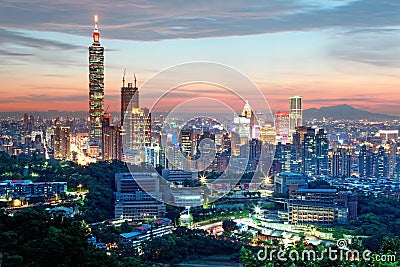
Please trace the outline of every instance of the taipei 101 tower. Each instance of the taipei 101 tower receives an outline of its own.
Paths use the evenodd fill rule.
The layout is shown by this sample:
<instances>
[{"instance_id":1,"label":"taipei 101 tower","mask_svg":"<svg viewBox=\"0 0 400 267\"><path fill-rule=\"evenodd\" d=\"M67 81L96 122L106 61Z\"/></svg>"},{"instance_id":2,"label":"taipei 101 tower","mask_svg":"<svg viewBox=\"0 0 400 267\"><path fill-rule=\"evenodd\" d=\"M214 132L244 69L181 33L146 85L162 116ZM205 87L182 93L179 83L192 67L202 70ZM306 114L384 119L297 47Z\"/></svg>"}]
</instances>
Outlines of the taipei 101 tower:
<instances>
[{"instance_id":1,"label":"taipei 101 tower","mask_svg":"<svg viewBox=\"0 0 400 267\"><path fill-rule=\"evenodd\" d=\"M98 22L97 15L95 15L95 25L93 33L93 44L89 48L89 118L89 141L91 144L98 145L101 151L102 127L101 120L104 113L104 47L100 43L100 35L97 24Z\"/></svg>"}]
</instances>

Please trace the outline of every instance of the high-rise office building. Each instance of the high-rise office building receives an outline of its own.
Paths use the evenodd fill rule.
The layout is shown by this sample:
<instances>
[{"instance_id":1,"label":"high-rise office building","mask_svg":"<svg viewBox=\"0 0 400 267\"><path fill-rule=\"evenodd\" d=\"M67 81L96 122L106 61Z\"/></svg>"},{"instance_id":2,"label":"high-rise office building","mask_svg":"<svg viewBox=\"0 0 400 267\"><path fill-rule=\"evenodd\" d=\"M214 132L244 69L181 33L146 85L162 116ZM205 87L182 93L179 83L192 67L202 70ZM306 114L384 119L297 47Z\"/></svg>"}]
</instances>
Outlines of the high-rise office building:
<instances>
[{"instance_id":1,"label":"high-rise office building","mask_svg":"<svg viewBox=\"0 0 400 267\"><path fill-rule=\"evenodd\" d=\"M56 119L54 131L53 145L54 153L54 157L55 159L64 160L69 160L70 158L70 128L68 127L64 127L59 119Z\"/></svg>"},{"instance_id":2,"label":"high-rise office building","mask_svg":"<svg viewBox=\"0 0 400 267\"><path fill-rule=\"evenodd\" d=\"M128 87L125 87L125 75L124 73L123 81L123 85L121 89L121 125L124 125L124 119L130 120L129 119L129 115L131 114L128 109L128 108L131 103L130 110L134 108L139 108L139 91L137 85L136 75L134 75L134 86L132 83L128 83ZM126 118L124 117L127 116Z\"/></svg>"},{"instance_id":3,"label":"high-rise office building","mask_svg":"<svg viewBox=\"0 0 400 267\"><path fill-rule=\"evenodd\" d=\"M329 162L328 155L329 143L327 135L324 129L319 129L315 137L316 138L315 142L316 148L315 150L316 154L316 174L319 175L328 175L329 173Z\"/></svg>"},{"instance_id":4,"label":"high-rise office building","mask_svg":"<svg viewBox=\"0 0 400 267\"><path fill-rule=\"evenodd\" d=\"M180 142L182 153L186 156L193 156L194 148L193 143L193 131L191 130L181 130L180 133Z\"/></svg>"},{"instance_id":5,"label":"high-rise office building","mask_svg":"<svg viewBox=\"0 0 400 267\"><path fill-rule=\"evenodd\" d=\"M303 161L303 147L304 137L307 133L307 130L311 128L307 126L300 126L296 128L296 132L295 133L292 137L292 141L296 152L296 159L301 167L301 171L303 171L302 167L304 166L301 164Z\"/></svg>"},{"instance_id":6,"label":"high-rise office building","mask_svg":"<svg viewBox=\"0 0 400 267\"><path fill-rule=\"evenodd\" d=\"M344 177L348 178L351 177L352 167L352 160L353 160L351 152L349 152L347 148L342 147L338 147L336 150L331 152L330 155L330 173L332 177Z\"/></svg>"},{"instance_id":7,"label":"high-rise office building","mask_svg":"<svg viewBox=\"0 0 400 267\"><path fill-rule=\"evenodd\" d=\"M307 128L307 132L304 136L303 142L303 146L302 171L309 175L329 175L329 161L328 154L329 144L327 136L324 129L318 129L317 133L316 130L312 128Z\"/></svg>"},{"instance_id":8,"label":"high-rise office building","mask_svg":"<svg viewBox=\"0 0 400 267\"><path fill-rule=\"evenodd\" d=\"M302 170L305 174L311 175L315 173L316 164L315 159L316 156L315 151L315 129L311 128L307 128L307 132L308 133L304 134L303 141L302 163Z\"/></svg>"},{"instance_id":9,"label":"high-rise office building","mask_svg":"<svg viewBox=\"0 0 400 267\"><path fill-rule=\"evenodd\" d=\"M371 147L367 147L364 143L360 148L359 156L358 157L359 177L372 177L373 173L373 154L371 150Z\"/></svg>"},{"instance_id":10,"label":"high-rise office building","mask_svg":"<svg viewBox=\"0 0 400 267\"><path fill-rule=\"evenodd\" d=\"M285 144L289 142L289 112L277 112L274 114L276 133L277 143L280 142L283 144Z\"/></svg>"},{"instance_id":11,"label":"high-rise office building","mask_svg":"<svg viewBox=\"0 0 400 267\"><path fill-rule=\"evenodd\" d=\"M276 143L276 133L275 128L271 125L264 125L264 126L260 128L260 135L259 137L260 139L263 143L274 144Z\"/></svg>"},{"instance_id":12,"label":"high-rise office building","mask_svg":"<svg viewBox=\"0 0 400 267\"><path fill-rule=\"evenodd\" d=\"M274 169L275 174L277 172L290 172L294 173L299 172L299 165L296 159L296 152L293 145L291 144L283 144L279 142L276 146L274 159L278 164L279 168L278 170ZM277 166L276 162L274 166Z\"/></svg>"},{"instance_id":13,"label":"high-rise office building","mask_svg":"<svg viewBox=\"0 0 400 267\"><path fill-rule=\"evenodd\" d=\"M239 144L242 145L246 144L251 138L251 119L246 117L247 116L235 116L234 120L235 132L237 135L239 139ZM236 150L236 152L235 155L237 152Z\"/></svg>"},{"instance_id":14,"label":"high-rise office building","mask_svg":"<svg viewBox=\"0 0 400 267\"><path fill-rule=\"evenodd\" d=\"M25 128L27 126L29 122L29 117L27 113L24 113L23 120Z\"/></svg>"},{"instance_id":15,"label":"high-rise office building","mask_svg":"<svg viewBox=\"0 0 400 267\"><path fill-rule=\"evenodd\" d=\"M131 112L130 116L132 116L132 133L129 138L132 140L131 145L131 149L142 150L146 147L149 147L151 143L151 114L147 108L133 108Z\"/></svg>"},{"instance_id":16,"label":"high-rise office building","mask_svg":"<svg viewBox=\"0 0 400 267\"><path fill-rule=\"evenodd\" d=\"M101 120L104 114L104 47L100 43L100 35L97 23L97 14L95 17L95 25L93 33L93 42L89 49L89 124L89 138L91 143L100 144L102 139L102 129Z\"/></svg>"},{"instance_id":17,"label":"high-rise office building","mask_svg":"<svg viewBox=\"0 0 400 267\"><path fill-rule=\"evenodd\" d=\"M332 153L331 160L331 176L334 177L340 177L341 175L341 155L340 151L336 151Z\"/></svg>"},{"instance_id":18,"label":"high-rise office building","mask_svg":"<svg viewBox=\"0 0 400 267\"><path fill-rule=\"evenodd\" d=\"M375 154L375 177L378 178L388 177L389 175L389 159L388 155L385 151L385 150L383 146L379 146L378 150Z\"/></svg>"},{"instance_id":19,"label":"high-rise office building","mask_svg":"<svg viewBox=\"0 0 400 267\"><path fill-rule=\"evenodd\" d=\"M302 97L300 96L293 96L291 97L290 98L290 105L289 124L289 134L291 138L296 131L296 127L302 126Z\"/></svg>"},{"instance_id":20,"label":"high-rise office building","mask_svg":"<svg viewBox=\"0 0 400 267\"><path fill-rule=\"evenodd\" d=\"M116 126L112 125L112 117L110 113L105 113L102 119L102 140L103 152L102 156L103 160L110 160L117 159L122 160L122 137L121 126Z\"/></svg>"}]
</instances>

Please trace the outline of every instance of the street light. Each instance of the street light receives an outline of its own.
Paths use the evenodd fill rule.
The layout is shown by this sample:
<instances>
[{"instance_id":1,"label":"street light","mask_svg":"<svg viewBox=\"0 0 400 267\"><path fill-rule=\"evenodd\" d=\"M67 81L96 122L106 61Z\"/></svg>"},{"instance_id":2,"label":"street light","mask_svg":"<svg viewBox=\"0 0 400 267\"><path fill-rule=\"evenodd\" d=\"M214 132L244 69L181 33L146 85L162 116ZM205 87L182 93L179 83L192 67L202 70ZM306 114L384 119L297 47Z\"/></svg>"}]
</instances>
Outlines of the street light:
<instances>
[{"instance_id":1,"label":"street light","mask_svg":"<svg viewBox=\"0 0 400 267\"><path fill-rule=\"evenodd\" d=\"M204 175L201 175L200 177L200 181L202 184L206 184L206 180L207 182L206 178L208 178Z\"/></svg>"}]
</instances>

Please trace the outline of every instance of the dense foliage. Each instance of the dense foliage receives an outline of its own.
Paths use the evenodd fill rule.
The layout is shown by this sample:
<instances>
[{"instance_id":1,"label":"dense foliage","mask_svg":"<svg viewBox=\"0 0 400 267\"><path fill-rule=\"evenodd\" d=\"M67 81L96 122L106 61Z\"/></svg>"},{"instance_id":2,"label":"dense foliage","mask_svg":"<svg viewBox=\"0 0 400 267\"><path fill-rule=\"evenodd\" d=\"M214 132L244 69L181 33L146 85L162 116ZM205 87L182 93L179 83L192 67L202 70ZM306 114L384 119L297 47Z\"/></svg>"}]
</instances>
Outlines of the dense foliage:
<instances>
[{"instance_id":1,"label":"dense foliage","mask_svg":"<svg viewBox=\"0 0 400 267\"><path fill-rule=\"evenodd\" d=\"M237 227L237 223L232 220L224 220L222 224L222 226L224 230L224 231L229 232L234 231Z\"/></svg>"},{"instance_id":2,"label":"dense foliage","mask_svg":"<svg viewBox=\"0 0 400 267\"><path fill-rule=\"evenodd\" d=\"M34 181L63 181L68 183L68 188L76 188L80 183L84 189L88 189L89 191L85 199L85 205L81 207L82 215L78 218L90 223L95 222L102 221L113 217L114 206L113 193L115 190L115 173L120 172L127 172L129 171L125 164L119 161L107 162L100 162L86 166L80 166L72 162L61 162L53 160L47 160L34 157L23 157L9 156L8 154L0 153L0 180L13 179L30 179ZM29 167L28 176L22 176L25 166Z\"/></svg>"},{"instance_id":3,"label":"dense foliage","mask_svg":"<svg viewBox=\"0 0 400 267\"><path fill-rule=\"evenodd\" d=\"M217 238L210 235L205 231L197 229L190 229L183 227L179 227L172 233L152 240L146 243L143 248L143 253L142 260L149 261L172 263L177 263L187 259L220 254L231 255L233 259L238 259L240 250L243 244L239 242L233 242L229 237L221 237Z\"/></svg>"},{"instance_id":4,"label":"dense foliage","mask_svg":"<svg viewBox=\"0 0 400 267\"><path fill-rule=\"evenodd\" d=\"M358 205L359 209L358 214L358 220L350 222L350 228L353 229L356 235L372 236L364 240L364 245L368 248L375 251L379 249L383 239L386 236L400 236L400 202L398 199L392 198L368 196L364 196L360 195L358 199Z\"/></svg>"},{"instance_id":5,"label":"dense foliage","mask_svg":"<svg viewBox=\"0 0 400 267\"><path fill-rule=\"evenodd\" d=\"M399 237L394 237L390 238L384 238L381 248L377 253L368 252L364 254L365 249L358 244L350 244L348 249L339 249L335 246L330 248L323 244L317 246L301 241L292 246L286 247L280 247L268 242L264 248L259 247L250 249L246 248L242 248L241 253L241 261L245 267L295 267L323 267L327 266L338 267L389 267L400 266L400 241ZM358 257L353 254L355 250L359 252Z\"/></svg>"},{"instance_id":6,"label":"dense foliage","mask_svg":"<svg viewBox=\"0 0 400 267\"><path fill-rule=\"evenodd\" d=\"M46 212L30 209L24 209L10 216L0 210L0 254L2 254L2 263L4 267L13 266L19 267L26 266L57 266L61 267L68 266L89 266L93 267L102 266L118 266L122 267L135 266L147 266L132 258L120 260L115 256L107 256L105 251L97 249L87 243L87 239L89 235L89 231L86 225L81 222L74 222L66 218L59 217L53 218L49 216Z\"/></svg>"}]
</instances>

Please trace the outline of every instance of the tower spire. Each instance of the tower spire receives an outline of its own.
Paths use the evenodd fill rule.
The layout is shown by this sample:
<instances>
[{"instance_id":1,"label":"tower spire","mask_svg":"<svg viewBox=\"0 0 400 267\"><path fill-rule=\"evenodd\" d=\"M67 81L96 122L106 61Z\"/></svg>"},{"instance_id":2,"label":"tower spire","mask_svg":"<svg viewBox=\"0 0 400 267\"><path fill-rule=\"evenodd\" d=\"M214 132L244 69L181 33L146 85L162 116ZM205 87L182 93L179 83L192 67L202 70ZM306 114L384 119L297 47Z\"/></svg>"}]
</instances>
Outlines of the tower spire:
<instances>
[{"instance_id":1,"label":"tower spire","mask_svg":"<svg viewBox=\"0 0 400 267\"><path fill-rule=\"evenodd\" d=\"M94 17L95 26L94 27L93 35L93 39L95 43L99 43L100 35L98 28L98 18L97 13Z\"/></svg>"},{"instance_id":2,"label":"tower spire","mask_svg":"<svg viewBox=\"0 0 400 267\"><path fill-rule=\"evenodd\" d=\"M98 31L98 18L97 13L94 17L95 26L94 27L94 31Z\"/></svg>"},{"instance_id":3,"label":"tower spire","mask_svg":"<svg viewBox=\"0 0 400 267\"><path fill-rule=\"evenodd\" d=\"M125 81L126 67L124 70L122 82L123 83L122 87L125 87Z\"/></svg>"},{"instance_id":4,"label":"tower spire","mask_svg":"<svg viewBox=\"0 0 400 267\"><path fill-rule=\"evenodd\" d=\"M134 74L134 88L137 88L137 81L135 73Z\"/></svg>"}]
</instances>

